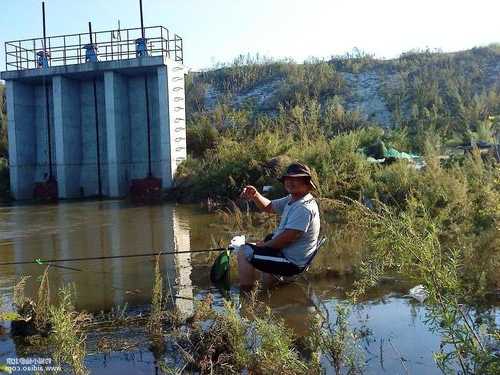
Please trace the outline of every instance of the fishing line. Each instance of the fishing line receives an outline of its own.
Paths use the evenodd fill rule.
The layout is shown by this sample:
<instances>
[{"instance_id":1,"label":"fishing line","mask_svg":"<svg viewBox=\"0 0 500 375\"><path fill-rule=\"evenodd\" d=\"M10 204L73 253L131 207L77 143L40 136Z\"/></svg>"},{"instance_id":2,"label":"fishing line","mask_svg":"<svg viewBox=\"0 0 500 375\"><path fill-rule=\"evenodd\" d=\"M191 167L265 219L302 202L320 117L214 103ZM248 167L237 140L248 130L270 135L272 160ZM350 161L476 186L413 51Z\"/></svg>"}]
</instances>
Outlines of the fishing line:
<instances>
[{"instance_id":1,"label":"fishing line","mask_svg":"<svg viewBox=\"0 0 500 375\"><path fill-rule=\"evenodd\" d=\"M219 251L232 250L227 248L215 248L211 249L198 250L178 251L172 251L170 252L166 251L146 253L121 255L107 256L90 257L72 258L58 259L44 260L39 258L29 261L5 262L0 263L0 266L18 265L29 264L47 264L51 263L72 262L82 261L101 260L111 259L128 258L144 257L153 256L161 256L168 255L202 253L217 252Z\"/></svg>"}]
</instances>

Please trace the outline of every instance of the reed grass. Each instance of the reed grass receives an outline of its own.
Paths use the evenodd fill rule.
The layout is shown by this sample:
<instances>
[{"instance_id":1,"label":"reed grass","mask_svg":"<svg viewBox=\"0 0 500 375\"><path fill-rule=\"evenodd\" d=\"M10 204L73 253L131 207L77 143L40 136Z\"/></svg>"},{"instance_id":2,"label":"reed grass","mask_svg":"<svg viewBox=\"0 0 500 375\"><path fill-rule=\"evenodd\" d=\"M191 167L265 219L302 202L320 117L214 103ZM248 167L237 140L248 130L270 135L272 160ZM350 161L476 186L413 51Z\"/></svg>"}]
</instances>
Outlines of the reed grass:
<instances>
[{"instance_id":1,"label":"reed grass","mask_svg":"<svg viewBox=\"0 0 500 375\"><path fill-rule=\"evenodd\" d=\"M196 306L195 314L187 321L191 329L182 331L175 339L177 344L185 355L185 368L189 370L202 373L228 373L232 374L249 373L270 374L274 373L293 374L311 374L318 373L319 369L312 371L306 360L302 358L295 344L295 338L291 331L286 328L282 320L275 316L264 306L256 301L256 292L244 299L244 317L239 313L234 303L226 300L223 311L218 311L211 307L212 297L208 296Z\"/></svg>"},{"instance_id":2,"label":"reed grass","mask_svg":"<svg viewBox=\"0 0 500 375\"><path fill-rule=\"evenodd\" d=\"M416 283L423 283L429 296L426 303L430 312L428 322L443 336L443 344L451 346L448 351L442 349L435 354L436 363L444 372L451 371L456 365L465 373L495 374L500 368L494 350L486 346L478 334L479 326L462 311L462 302L472 303L467 279L461 275L467 255L464 249L446 247L440 241L440 218L433 215L423 202L413 199L408 202L406 211L401 212L382 205L379 212L372 212L361 206L354 204L354 209L359 211L360 222L364 225L369 237L370 253L363 261L361 269L361 277L356 283L351 295L354 301L369 288L375 286L384 274L395 271ZM482 328L491 339L497 328L494 322ZM497 340L494 346L500 344Z\"/></svg>"},{"instance_id":3,"label":"reed grass","mask_svg":"<svg viewBox=\"0 0 500 375\"><path fill-rule=\"evenodd\" d=\"M50 293L49 270L50 266L47 266L44 271L41 277L39 286L37 294L37 299L35 307L35 325L38 330L45 330L49 324L50 318Z\"/></svg>"},{"instance_id":4,"label":"reed grass","mask_svg":"<svg viewBox=\"0 0 500 375\"><path fill-rule=\"evenodd\" d=\"M31 277L29 276L22 276L13 287L13 304L16 309L20 309L25 303L28 299L25 294L25 289L27 280Z\"/></svg>"},{"instance_id":5,"label":"reed grass","mask_svg":"<svg viewBox=\"0 0 500 375\"><path fill-rule=\"evenodd\" d=\"M310 333L307 340L311 352L316 353L323 353L324 357L329 361L337 375L344 374L362 374L364 366L364 353L360 345L360 332L351 328L348 320L351 309L349 305L345 303L340 303L335 306L336 317L332 322L322 314L316 315L311 321ZM320 356L313 357L316 367L320 367Z\"/></svg>"},{"instance_id":6,"label":"reed grass","mask_svg":"<svg viewBox=\"0 0 500 375\"><path fill-rule=\"evenodd\" d=\"M151 311L148 320L146 328L149 334L156 338L161 337L163 329L163 320L165 316L164 310L163 287L163 279L161 275L160 262L160 255L157 255L155 264L154 273L154 279L152 291Z\"/></svg>"},{"instance_id":7,"label":"reed grass","mask_svg":"<svg viewBox=\"0 0 500 375\"><path fill-rule=\"evenodd\" d=\"M86 352L86 336L82 330L82 326L88 319L87 315L76 312L74 308L74 286L68 285L59 289L59 301L58 305L53 305L49 307L50 321L52 328L52 332L50 339L54 347L53 357L56 363L61 365L66 364L72 372L78 375L90 374L84 363Z\"/></svg>"}]
</instances>

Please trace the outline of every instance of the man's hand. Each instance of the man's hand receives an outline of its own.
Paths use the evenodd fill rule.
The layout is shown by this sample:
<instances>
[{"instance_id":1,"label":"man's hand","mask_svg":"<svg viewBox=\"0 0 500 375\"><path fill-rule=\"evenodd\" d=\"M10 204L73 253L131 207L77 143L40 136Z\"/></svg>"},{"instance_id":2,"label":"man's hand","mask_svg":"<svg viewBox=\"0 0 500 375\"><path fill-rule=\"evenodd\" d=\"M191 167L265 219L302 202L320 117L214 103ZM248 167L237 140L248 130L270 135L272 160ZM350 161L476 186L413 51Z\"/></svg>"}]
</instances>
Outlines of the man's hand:
<instances>
[{"instance_id":1,"label":"man's hand","mask_svg":"<svg viewBox=\"0 0 500 375\"><path fill-rule=\"evenodd\" d=\"M260 240L258 241L257 241L255 245L258 247L263 247L265 246L265 242Z\"/></svg>"},{"instance_id":2,"label":"man's hand","mask_svg":"<svg viewBox=\"0 0 500 375\"><path fill-rule=\"evenodd\" d=\"M246 185L248 186L245 186L240 196L240 197L245 199L248 200L252 200L258 195L258 191L257 190L254 186L250 185Z\"/></svg>"},{"instance_id":3,"label":"man's hand","mask_svg":"<svg viewBox=\"0 0 500 375\"><path fill-rule=\"evenodd\" d=\"M260 210L269 213L273 212L272 209L271 201L260 194L255 187L251 185L247 185L239 196L247 200L252 200L257 206Z\"/></svg>"}]
</instances>

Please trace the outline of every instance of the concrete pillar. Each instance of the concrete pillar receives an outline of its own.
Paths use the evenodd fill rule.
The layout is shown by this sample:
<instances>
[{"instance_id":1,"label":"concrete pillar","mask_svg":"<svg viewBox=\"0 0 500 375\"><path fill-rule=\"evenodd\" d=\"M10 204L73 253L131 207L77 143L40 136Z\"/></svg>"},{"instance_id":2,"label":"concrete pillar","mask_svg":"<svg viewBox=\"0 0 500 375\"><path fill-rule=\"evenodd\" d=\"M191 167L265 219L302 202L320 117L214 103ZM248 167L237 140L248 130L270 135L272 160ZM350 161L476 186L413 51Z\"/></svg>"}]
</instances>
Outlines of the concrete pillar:
<instances>
[{"instance_id":1,"label":"concrete pillar","mask_svg":"<svg viewBox=\"0 0 500 375\"><path fill-rule=\"evenodd\" d=\"M127 88L127 83L122 75L110 71L104 73L104 84L106 115L107 149L107 156L109 187L109 197L121 197L127 194L128 180L127 166L129 157L130 140L129 133L128 99Z\"/></svg>"},{"instance_id":2,"label":"concrete pillar","mask_svg":"<svg viewBox=\"0 0 500 375\"><path fill-rule=\"evenodd\" d=\"M52 160L52 171L53 177L57 178L55 139L55 133L54 120L52 79L47 77L45 81L39 82L33 84L34 98L34 121L31 125L35 128L36 146L36 153L35 182L42 182L47 180L50 174L48 134L47 125L47 110L46 95L48 95L49 108L48 111L50 125L51 139L51 146L50 148Z\"/></svg>"},{"instance_id":3,"label":"concrete pillar","mask_svg":"<svg viewBox=\"0 0 500 375\"><path fill-rule=\"evenodd\" d=\"M80 105L82 141L82 152L81 185L85 196L94 196L98 194L97 140L95 116L95 106L93 84L93 79L88 79L80 82ZM106 118L104 84L103 80L96 78L96 87L97 107L99 130L99 144L101 173L102 191L103 195L108 195L108 177L107 152Z\"/></svg>"},{"instance_id":4,"label":"concrete pillar","mask_svg":"<svg viewBox=\"0 0 500 375\"><path fill-rule=\"evenodd\" d=\"M78 81L74 81L59 75L53 77L52 85L53 91L54 113L54 133L58 189L60 198L75 198L80 197L80 181L82 154L82 144L80 114L80 86Z\"/></svg>"},{"instance_id":5,"label":"concrete pillar","mask_svg":"<svg viewBox=\"0 0 500 375\"><path fill-rule=\"evenodd\" d=\"M168 78L169 107L171 136L172 152L170 156L170 162L172 166L172 176L174 176L178 165L187 158L186 139L186 130L185 95L185 68L178 64L172 64L167 66Z\"/></svg>"},{"instance_id":6,"label":"concrete pillar","mask_svg":"<svg viewBox=\"0 0 500 375\"><path fill-rule=\"evenodd\" d=\"M146 125L147 121L145 107L144 75L133 76L128 79L129 104L130 130L131 143L130 146L130 179L138 179L147 177L148 168L147 153L147 129Z\"/></svg>"},{"instance_id":7,"label":"concrete pillar","mask_svg":"<svg viewBox=\"0 0 500 375\"><path fill-rule=\"evenodd\" d=\"M172 181L173 173L170 162L171 146L171 137L170 120L169 107L168 84L167 70L165 66L161 66L157 68L158 90L158 109L160 133L160 160L162 161L160 169L160 174L158 177L162 179L162 188L168 188L172 186Z\"/></svg>"},{"instance_id":8,"label":"concrete pillar","mask_svg":"<svg viewBox=\"0 0 500 375\"><path fill-rule=\"evenodd\" d=\"M163 188L171 188L177 167L182 161L186 159L186 141L184 77L184 68L176 64L166 66L158 67L157 70L158 79L159 117L161 153Z\"/></svg>"},{"instance_id":9,"label":"concrete pillar","mask_svg":"<svg viewBox=\"0 0 500 375\"><path fill-rule=\"evenodd\" d=\"M48 70L36 69L2 72L2 77L7 83L7 94L11 183L11 190L15 199L31 199L35 182L46 181L49 176L49 150L47 124L46 87L48 95L51 132L52 172L58 182L59 198L92 197L98 193L97 145L93 83L96 83L102 194L114 197L121 197L127 195L131 179L141 179L148 176L148 145L145 88L145 78L147 74L151 136L151 164L153 177L161 178L163 188L171 188L177 165L186 158L185 135L184 84L184 67L176 62L160 56L120 61L103 61L96 64L80 64L53 67Z\"/></svg>"},{"instance_id":10,"label":"concrete pillar","mask_svg":"<svg viewBox=\"0 0 500 375\"><path fill-rule=\"evenodd\" d=\"M104 72L104 85L106 109L107 139L107 161L109 165L108 173L109 185L109 197L120 197L118 174L118 166L119 154L117 140L117 128L118 126L116 118L117 117L115 100L114 83L116 74L113 72Z\"/></svg>"},{"instance_id":11,"label":"concrete pillar","mask_svg":"<svg viewBox=\"0 0 500 375\"><path fill-rule=\"evenodd\" d=\"M15 81L6 81L6 90L8 119L10 179L11 191L15 200L32 199L35 179L36 159L36 133L34 125L35 121L34 116L34 91L31 85Z\"/></svg>"}]
</instances>

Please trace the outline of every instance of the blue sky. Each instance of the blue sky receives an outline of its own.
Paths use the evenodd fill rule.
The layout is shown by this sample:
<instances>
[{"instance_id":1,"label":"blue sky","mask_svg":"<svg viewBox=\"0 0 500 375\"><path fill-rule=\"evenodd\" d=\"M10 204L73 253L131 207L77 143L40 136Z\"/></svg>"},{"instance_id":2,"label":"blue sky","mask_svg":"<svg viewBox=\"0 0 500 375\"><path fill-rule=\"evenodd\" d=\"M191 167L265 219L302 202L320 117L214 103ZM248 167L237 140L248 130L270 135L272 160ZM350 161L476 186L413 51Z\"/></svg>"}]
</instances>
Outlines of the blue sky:
<instances>
[{"instance_id":1,"label":"blue sky","mask_svg":"<svg viewBox=\"0 0 500 375\"><path fill-rule=\"evenodd\" d=\"M323 57L345 53L356 47L380 57L391 58L411 49L422 48L440 49L444 51L453 51L500 42L500 0L420 0L416 1L396 0L214 0L143 0L145 25L164 25L184 38L186 66L194 69L207 68L218 62L229 62L239 54L256 53L277 58L288 57L300 62L312 56ZM123 28L138 27L140 23L137 0L46 0L47 22L47 35L55 35L86 32L87 22L92 21L94 31L114 29L119 19ZM13 40L42 36L41 0L0 0L0 70L5 70L3 42Z\"/></svg>"}]
</instances>

